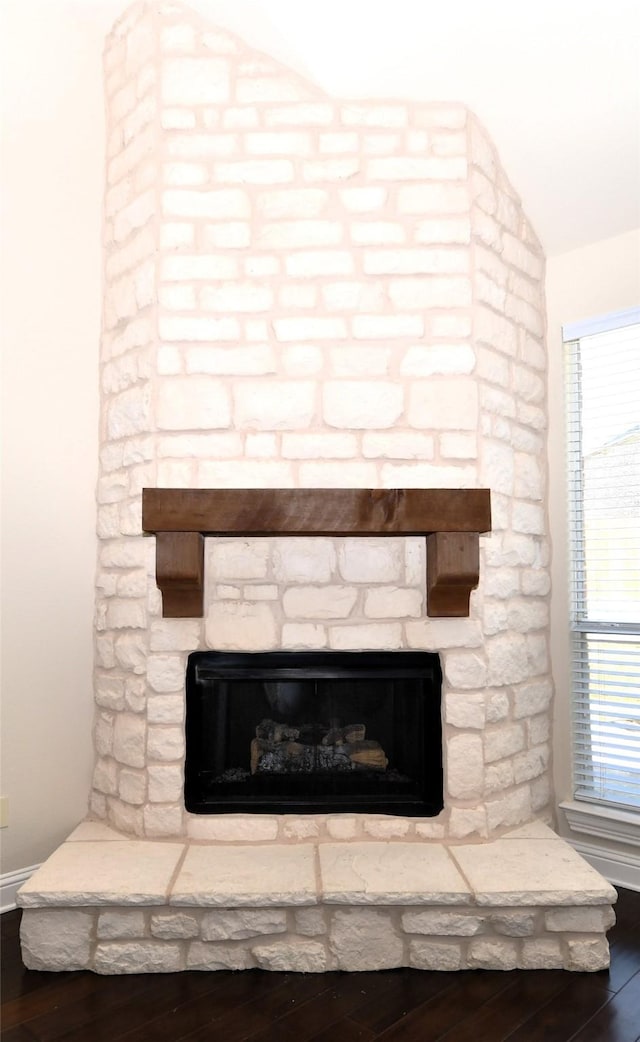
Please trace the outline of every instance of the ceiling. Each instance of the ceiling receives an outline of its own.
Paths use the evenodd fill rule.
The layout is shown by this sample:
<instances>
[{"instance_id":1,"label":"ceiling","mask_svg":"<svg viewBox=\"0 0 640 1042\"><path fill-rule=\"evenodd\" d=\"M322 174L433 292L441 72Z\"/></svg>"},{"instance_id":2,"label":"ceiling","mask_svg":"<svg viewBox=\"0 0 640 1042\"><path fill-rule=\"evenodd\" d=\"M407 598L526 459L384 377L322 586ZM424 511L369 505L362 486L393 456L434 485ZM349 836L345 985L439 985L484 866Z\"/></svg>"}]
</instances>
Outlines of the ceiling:
<instances>
[{"instance_id":1,"label":"ceiling","mask_svg":"<svg viewBox=\"0 0 640 1042\"><path fill-rule=\"evenodd\" d=\"M295 68L332 95L353 98L396 97L463 102L479 116L495 142L505 168L549 256L640 227L640 4L635 0L539 0L527 4L513 0L340 0L191 0L191 4L213 22L232 30L251 44ZM46 0L48 13L57 7L61 18L80 20L89 32L103 36L127 5L125 0ZM38 6L38 0L8 0L12 3Z\"/></svg>"}]
</instances>

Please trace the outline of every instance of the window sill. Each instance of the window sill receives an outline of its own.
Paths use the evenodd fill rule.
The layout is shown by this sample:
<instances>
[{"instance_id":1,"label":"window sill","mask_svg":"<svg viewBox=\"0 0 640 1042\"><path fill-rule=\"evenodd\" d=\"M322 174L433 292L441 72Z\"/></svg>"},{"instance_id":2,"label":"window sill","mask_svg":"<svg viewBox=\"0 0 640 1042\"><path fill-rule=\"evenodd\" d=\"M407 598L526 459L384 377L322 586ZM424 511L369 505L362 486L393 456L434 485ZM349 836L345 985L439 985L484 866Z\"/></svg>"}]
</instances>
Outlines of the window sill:
<instances>
[{"instance_id":1,"label":"window sill","mask_svg":"<svg viewBox=\"0 0 640 1042\"><path fill-rule=\"evenodd\" d=\"M567 800L559 804L560 810L564 812L568 825L572 832L591 835L603 839L640 847L640 813L583 802Z\"/></svg>"}]
</instances>

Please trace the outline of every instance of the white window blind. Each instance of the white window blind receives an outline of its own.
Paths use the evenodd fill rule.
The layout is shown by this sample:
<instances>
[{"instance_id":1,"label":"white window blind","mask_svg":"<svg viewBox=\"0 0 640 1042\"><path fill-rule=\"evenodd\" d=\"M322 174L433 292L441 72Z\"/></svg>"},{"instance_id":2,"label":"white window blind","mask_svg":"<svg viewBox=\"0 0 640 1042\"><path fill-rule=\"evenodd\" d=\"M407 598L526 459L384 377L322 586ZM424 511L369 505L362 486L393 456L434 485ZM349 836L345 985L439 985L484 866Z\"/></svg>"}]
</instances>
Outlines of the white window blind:
<instances>
[{"instance_id":1,"label":"white window blind","mask_svg":"<svg viewBox=\"0 0 640 1042\"><path fill-rule=\"evenodd\" d=\"M640 308L591 324L565 328L568 431L569 512L571 564L571 595L574 798L640 810Z\"/></svg>"}]
</instances>

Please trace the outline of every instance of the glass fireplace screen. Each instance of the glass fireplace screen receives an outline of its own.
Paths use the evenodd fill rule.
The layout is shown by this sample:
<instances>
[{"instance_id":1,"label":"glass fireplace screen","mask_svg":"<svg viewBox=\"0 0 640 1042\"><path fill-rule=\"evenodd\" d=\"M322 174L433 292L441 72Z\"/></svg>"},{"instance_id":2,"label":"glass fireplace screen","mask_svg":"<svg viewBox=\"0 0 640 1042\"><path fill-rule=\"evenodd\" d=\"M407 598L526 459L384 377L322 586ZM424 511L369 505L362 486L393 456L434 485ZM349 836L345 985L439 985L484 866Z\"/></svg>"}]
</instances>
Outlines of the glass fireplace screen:
<instances>
[{"instance_id":1,"label":"glass fireplace screen","mask_svg":"<svg viewBox=\"0 0 640 1042\"><path fill-rule=\"evenodd\" d=\"M185 796L186 810L196 813L248 812L281 813L361 812L432 816L443 807L441 701L441 670L437 654L413 652L305 652L231 653L210 651L190 654L186 682L187 694Z\"/></svg>"}]
</instances>

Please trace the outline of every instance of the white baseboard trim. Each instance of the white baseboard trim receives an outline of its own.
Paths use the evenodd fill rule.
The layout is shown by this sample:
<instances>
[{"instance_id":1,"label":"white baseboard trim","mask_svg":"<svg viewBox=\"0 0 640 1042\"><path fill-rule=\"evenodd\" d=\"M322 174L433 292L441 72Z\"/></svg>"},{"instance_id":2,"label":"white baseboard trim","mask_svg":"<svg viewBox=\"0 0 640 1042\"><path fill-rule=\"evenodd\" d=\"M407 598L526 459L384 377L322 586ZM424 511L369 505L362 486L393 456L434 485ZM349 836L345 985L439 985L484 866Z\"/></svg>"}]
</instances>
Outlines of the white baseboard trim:
<instances>
[{"instance_id":1,"label":"white baseboard trim","mask_svg":"<svg viewBox=\"0 0 640 1042\"><path fill-rule=\"evenodd\" d=\"M596 846L577 841L570 837L565 837L578 853L582 855L585 859L611 883L632 890L640 892L640 866L637 855L615 852Z\"/></svg>"},{"instance_id":2,"label":"white baseboard trim","mask_svg":"<svg viewBox=\"0 0 640 1042\"><path fill-rule=\"evenodd\" d=\"M12 910L16 908L16 894L21 885L28 880L33 873L41 866L38 864L0 875L0 914Z\"/></svg>"}]
</instances>

